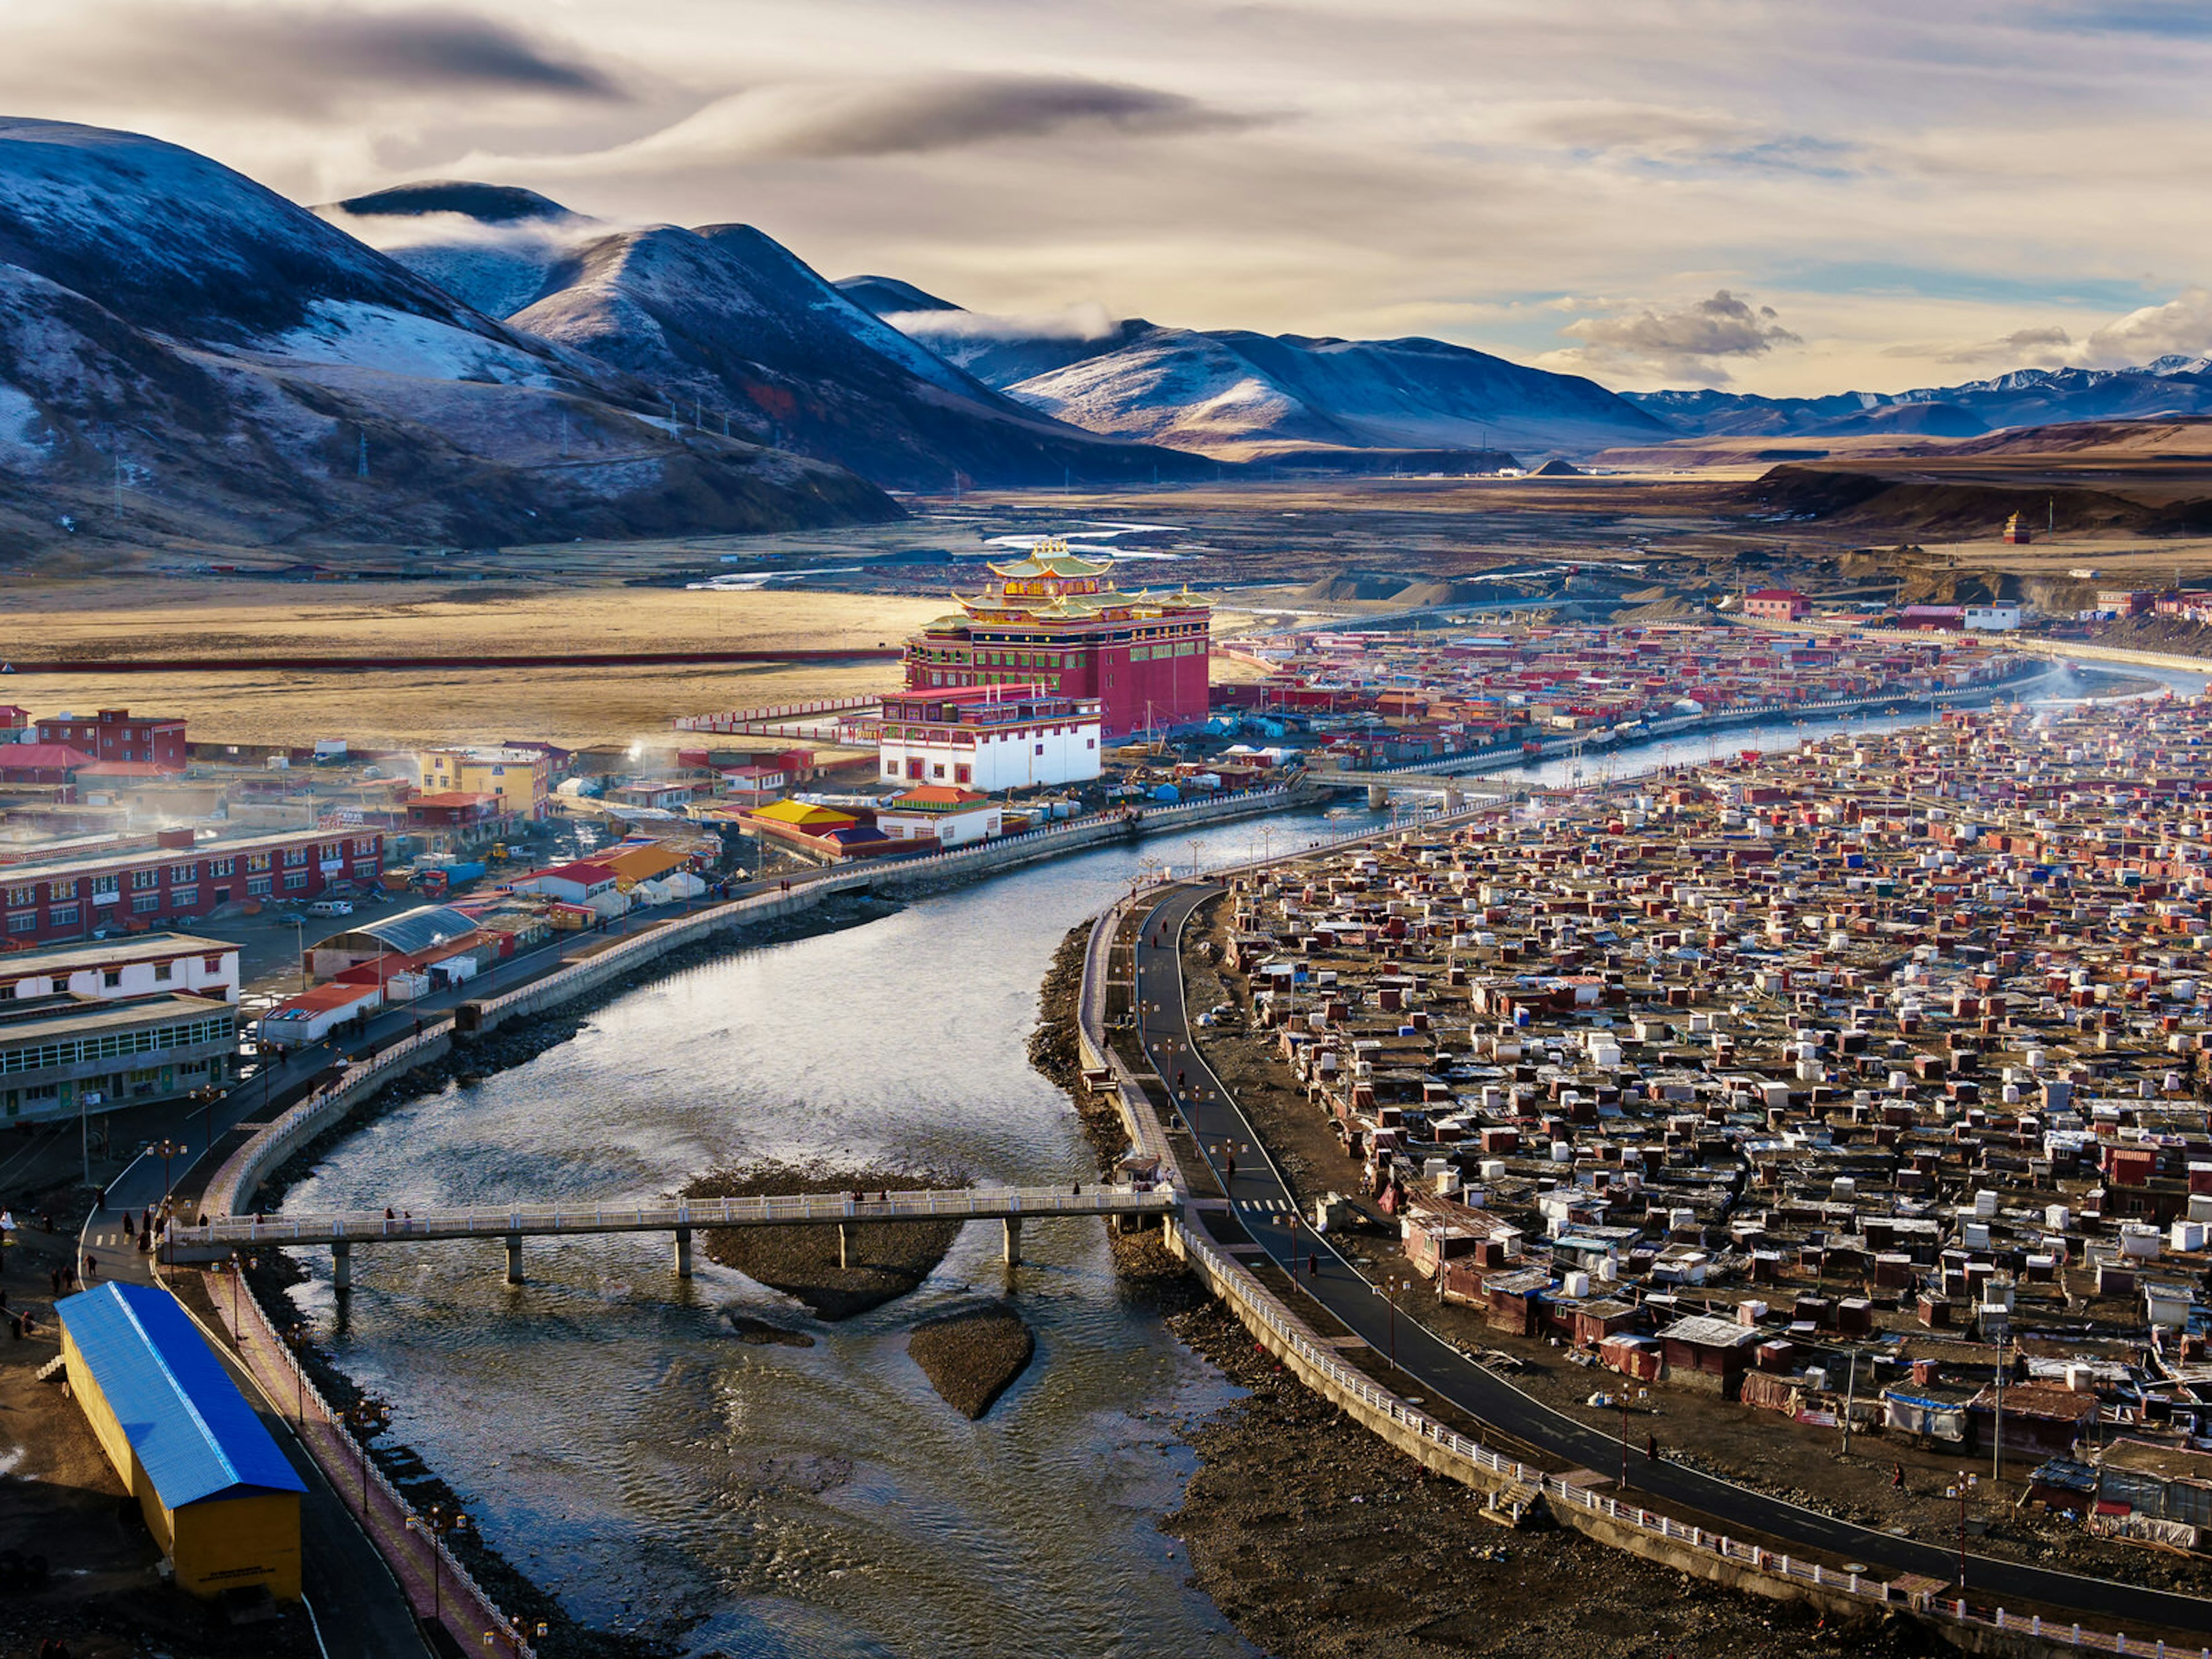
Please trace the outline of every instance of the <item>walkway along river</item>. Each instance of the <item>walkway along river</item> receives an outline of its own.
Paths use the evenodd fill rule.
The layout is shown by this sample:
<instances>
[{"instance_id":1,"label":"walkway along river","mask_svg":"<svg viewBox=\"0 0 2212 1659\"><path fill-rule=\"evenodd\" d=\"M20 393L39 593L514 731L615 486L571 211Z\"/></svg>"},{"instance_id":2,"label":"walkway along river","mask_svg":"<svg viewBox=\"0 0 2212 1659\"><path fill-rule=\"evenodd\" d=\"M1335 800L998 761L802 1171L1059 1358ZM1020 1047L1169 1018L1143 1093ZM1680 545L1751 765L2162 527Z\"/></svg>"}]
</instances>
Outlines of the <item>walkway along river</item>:
<instances>
[{"instance_id":1,"label":"walkway along river","mask_svg":"<svg viewBox=\"0 0 2212 1659\"><path fill-rule=\"evenodd\" d=\"M466 1498L490 1541L591 1623L680 1635L691 1651L826 1655L1236 1654L1251 1651L1185 1579L1176 1546L1153 1528L1188 1468L1176 1422L1226 1397L1218 1377L1116 1290L1102 1231L1075 1224L1037 1230L1016 1285L1038 1336L1038 1361L980 1424L946 1409L903 1352L910 1325L1004 1285L997 1227L972 1227L921 1291L843 1325L824 1325L734 1274L706 1266L687 1291L669 1270L665 1238L570 1239L532 1249L525 1286L505 1288L497 1243L362 1252L343 1318L329 1288L327 1251L299 1253L313 1279L297 1293L342 1368L396 1406L394 1431ZM1189 861L1187 837L1101 849L931 896L865 926L734 954L620 997L591 1015L579 1035L522 1066L404 1105L344 1141L287 1195L287 1209L430 1208L528 1197L612 1204L656 1200L703 1169L768 1158L956 1170L981 1182L1087 1180L1093 1163L1067 1101L1026 1066L1038 981L1065 929L1127 892L1140 858ZM1313 811L1199 831L1197 856L1212 863L1356 828ZM723 1310L805 1329L812 1348L738 1342ZM1705 758L1702 737L1620 756L1616 768ZM1788 744L1823 727L1730 732L1727 747Z\"/></svg>"}]
</instances>

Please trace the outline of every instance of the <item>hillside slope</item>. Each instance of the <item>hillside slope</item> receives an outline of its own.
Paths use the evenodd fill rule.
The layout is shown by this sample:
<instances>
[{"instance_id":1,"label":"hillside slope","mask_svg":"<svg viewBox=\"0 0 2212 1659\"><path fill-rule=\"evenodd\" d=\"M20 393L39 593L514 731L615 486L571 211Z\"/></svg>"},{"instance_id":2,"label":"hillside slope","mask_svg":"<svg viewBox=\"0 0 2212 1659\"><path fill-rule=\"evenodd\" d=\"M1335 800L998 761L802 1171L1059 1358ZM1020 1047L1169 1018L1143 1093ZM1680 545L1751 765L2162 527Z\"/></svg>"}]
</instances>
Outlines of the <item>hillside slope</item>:
<instances>
[{"instance_id":1,"label":"hillside slope","mask_svg":"<svg viewBox=\"0 0 2212 1659\"><path fill-rule=\"evenodd\" d=\"M1586 379L1522 367L1485 353L1426 338L1364 341L1164 327L1144 320L1068 318L1041 322L978 317L893 278L848 278L848 291L945 359L1034 408L1091 431L1228 457L1311 447L1469 450L1492 448L1589 450L1669 436L1666 423Z\"/></svg>"},{"instance_id":2,"label":"hillside slope","mask_svg":"<svg viewBox=\"0 0 2212 1659\"><path fill-rule=\"evenodd\" d=\"M1058 483L1068 475L1096 480L1195 472L1188 460L1064 426L989 387L852 301L771 238L750 226L617 228L547 204L526 211L490 186L446 183L356 198L325 211L387 247L395 259L490 303L514 302L505 314L513 329L628 372L679 419L846 466L889 488L945 489L956 478L990 484ZM500 217L479 217L471 201L485 201Z\"/></svg>"},{"instance_id":3,"label":"hillside slope","mask_svg":"<svg viewBox=\"0 0 2212 1659\"><path fill-rule=\"evenodd\" d=\"M881 492L848 474L735 444L690 439L651 419L645 386L494 320L279 196L191 151L136 135L45 121L0 118L0 547L18 553L77 537L246 543L325 539L488 542L711 529L763 529L895 515Z\"/></svg>"}]
</instances>

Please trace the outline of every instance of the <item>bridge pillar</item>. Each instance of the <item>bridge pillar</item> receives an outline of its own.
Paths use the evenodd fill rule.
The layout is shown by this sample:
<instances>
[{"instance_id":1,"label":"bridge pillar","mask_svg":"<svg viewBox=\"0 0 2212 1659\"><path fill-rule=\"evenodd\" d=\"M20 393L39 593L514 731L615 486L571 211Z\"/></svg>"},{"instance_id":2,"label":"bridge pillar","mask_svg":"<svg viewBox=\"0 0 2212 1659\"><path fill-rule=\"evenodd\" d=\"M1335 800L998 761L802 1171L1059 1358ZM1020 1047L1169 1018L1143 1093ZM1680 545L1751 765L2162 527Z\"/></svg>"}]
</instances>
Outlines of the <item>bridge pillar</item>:
<instances>
[{"instance_id":1,"label":"bridge pillar","mask_svg":"<svg viewBox=\"0 0 2212 1659\"><path fill-rule=\"evenodd\" d=\"M836 1227L838 1245L840 1271L848 1271L852 1266L851 1235L848 1225L841 1221Z\"/></svg>"},{"instance_id":2,"label":"bridge pillar","mask_svg":"<svg viewBox=\"0 0 2212 1659\"><path fill-rule=\"evenodd\" d=\"M1379 784L1369 785L1367 793L1368 805L1371 810L1378 811L1386 810L1389 803L1389 793L1388 787Z\"/></svg>"},{"instance_id":3,"label":"bridge pillar","mask_svg":"<svg viewBox=\"0 0 2212 1659\"><path fill-rule=\"evenodd\" d=\"M1453 788L1447 788L1444 793L1443 799L1445 810L1449 812L1458 812L1465 808L1465 796L1462 791Z\"/></svg>"},{"instance_id":4,"label":"bridge pillar","mask_svg":"<svg viewBox=\"0 0 2212 1659\"><path fill-rule=\"evenodd\" d=\"M348 1240L337 1240L331 1245L334 1289L340 1293L349 1292L352 1284L351 1243Z\"/></svg>"},{"instance_id":5,"label":"bridge pillar","mask_svg":"<svg viewBox=\"0 0 2212 1659\"><path fill-rule=\"evenodd\" d=\"M674 1237L675 1271L679 1279L688 1279L693 1277L693 1241L691 1230L688 1227L677 1229Z\"/></svg>"},{"instance_id":6,"label":"bridge pillar","mask_svg":"<svg viewBox=\"0 0 2212 1659\"><path fill-rule=\"evenodd\" d=\"M504 1282L509 1285L520 1285L524 1283L522 1270L522 1237L518 1233L506 1236L506 1267Z\"/></svg>"},{"instance_id":7,"label":"bridge pillar","mask_svg":"<svg viewBox=\"0 0 2212 1659\"><path fill-rule=\"evenodd\" d=\"M1010 1267L1019 1267L1020 1261L1021 1217L1009 1216L1004 1218L1004 1256L1006 1265Z\"/></svg>"}]
</instances>

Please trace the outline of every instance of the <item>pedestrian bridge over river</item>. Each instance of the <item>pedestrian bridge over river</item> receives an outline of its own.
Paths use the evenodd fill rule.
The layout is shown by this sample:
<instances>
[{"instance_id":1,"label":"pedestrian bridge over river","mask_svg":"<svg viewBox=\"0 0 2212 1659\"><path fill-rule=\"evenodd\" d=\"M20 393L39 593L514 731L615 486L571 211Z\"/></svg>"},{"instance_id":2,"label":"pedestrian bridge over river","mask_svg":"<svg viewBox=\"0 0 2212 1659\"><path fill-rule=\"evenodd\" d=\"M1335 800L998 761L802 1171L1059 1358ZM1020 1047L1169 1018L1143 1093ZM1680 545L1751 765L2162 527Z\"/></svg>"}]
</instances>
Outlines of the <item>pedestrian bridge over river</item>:
<instances>
[{"instance_id":1,"label":"pedestrian bridge over river","mask_svg":"<svg viewBox=\"0 0 2212 1659\"><path fill-rule=\"evenodd\" d=\"M842 1266L849 1263L850 1227L858 1224L1002 1221L1007 1264L1018 1265L1021 1227L1024 1220L1074 1216L1144 1217L1176 1213L1182 1200L1172 1189L1097 1185L1082 1188L985 1188L857 1194L852 1192L681 1200L656 1206L623 1206L587 1203L469 1207L396 1217L376 1212L276 1216L231 1215L171 1229L162 1243L161 1259L178 1264L224 1260L242 1250L292 1246L327 1246L332 1250L335 1288L349 1290L354 1248L497 1238L507 1244L507 1282L520 1284L522 1242L525 1237L660 1231L673 1235L677 1274L691 1277L693 1230L775 1225L836 1225Z\"/></svg>"}]
</instances>

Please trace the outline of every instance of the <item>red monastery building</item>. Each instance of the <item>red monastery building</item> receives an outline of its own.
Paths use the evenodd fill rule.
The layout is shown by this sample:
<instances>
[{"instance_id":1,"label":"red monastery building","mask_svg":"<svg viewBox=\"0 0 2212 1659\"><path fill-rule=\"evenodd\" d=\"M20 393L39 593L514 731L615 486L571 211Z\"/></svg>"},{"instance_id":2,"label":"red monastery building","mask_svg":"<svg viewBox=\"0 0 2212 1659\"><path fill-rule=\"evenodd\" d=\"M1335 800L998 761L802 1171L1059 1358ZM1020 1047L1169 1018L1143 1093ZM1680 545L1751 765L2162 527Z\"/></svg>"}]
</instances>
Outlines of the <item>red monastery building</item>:
<instances>
[{"instance_id":1,"label":"red monastery building","mask_svg":"<svg viewBox=\"0 0 2212 1659\"><path fill-rule=\"evenodd\" d=\"M1201 721L1208 709L1210 604L1189 593L1123 593L1110 586L1111 559L1087 560L1055 538L1042 542L1020 562L988 567L999 580L991 592L972 598L955 594L963 611L933 621L906 644L905 676L908 690L1011 684L1040 687L1065 697L1099 700L1105 738Z\"/></svg>"}]
</instances>

